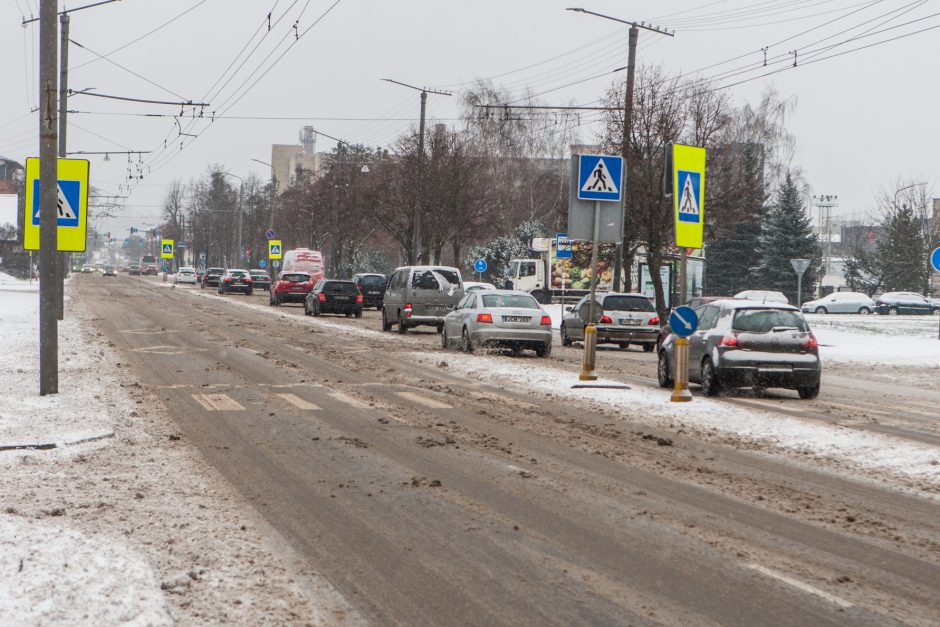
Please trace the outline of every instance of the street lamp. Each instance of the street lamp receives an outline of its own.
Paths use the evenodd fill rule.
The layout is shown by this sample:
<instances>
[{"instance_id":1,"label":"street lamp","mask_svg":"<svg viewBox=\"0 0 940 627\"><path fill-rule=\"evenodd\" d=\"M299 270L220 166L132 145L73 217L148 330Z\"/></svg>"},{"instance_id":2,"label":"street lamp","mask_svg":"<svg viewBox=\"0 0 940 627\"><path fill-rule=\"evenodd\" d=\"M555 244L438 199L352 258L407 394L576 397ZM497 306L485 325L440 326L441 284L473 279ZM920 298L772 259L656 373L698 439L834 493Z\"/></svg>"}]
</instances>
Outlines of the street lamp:
<instances>
[{"instance_id":1,"label":"street lamp","mask_svg":"<svg viewBox=\"0 0 940 627\"><path fill-rule=\"evenodd\" d=\"M893 206L896 211L898 207L898 195L903 191L922 185L926 185L926 182L919 182L902 187L897 189L894 194L894 199Z\"/></svg>"}]
</instances>

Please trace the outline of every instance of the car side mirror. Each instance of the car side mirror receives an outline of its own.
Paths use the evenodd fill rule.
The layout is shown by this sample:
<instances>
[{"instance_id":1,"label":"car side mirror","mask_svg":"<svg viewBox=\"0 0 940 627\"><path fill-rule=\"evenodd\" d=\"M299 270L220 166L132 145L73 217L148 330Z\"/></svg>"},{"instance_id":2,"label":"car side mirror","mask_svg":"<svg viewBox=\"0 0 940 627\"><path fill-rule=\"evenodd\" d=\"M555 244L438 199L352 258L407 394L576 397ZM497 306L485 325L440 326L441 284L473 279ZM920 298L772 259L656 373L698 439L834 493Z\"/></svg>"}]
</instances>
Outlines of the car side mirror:
<instances>
[{"instance_id":1,"label":"car side mirror","mask_svg":"<svg viewBox=\"0 0 940 627\"><path fill-rule=\"evenodd\" d=\"M565 313L569 313L573 311L573 307L571 306L567 306L563 309Z\"/></svg>"}]
</instances>

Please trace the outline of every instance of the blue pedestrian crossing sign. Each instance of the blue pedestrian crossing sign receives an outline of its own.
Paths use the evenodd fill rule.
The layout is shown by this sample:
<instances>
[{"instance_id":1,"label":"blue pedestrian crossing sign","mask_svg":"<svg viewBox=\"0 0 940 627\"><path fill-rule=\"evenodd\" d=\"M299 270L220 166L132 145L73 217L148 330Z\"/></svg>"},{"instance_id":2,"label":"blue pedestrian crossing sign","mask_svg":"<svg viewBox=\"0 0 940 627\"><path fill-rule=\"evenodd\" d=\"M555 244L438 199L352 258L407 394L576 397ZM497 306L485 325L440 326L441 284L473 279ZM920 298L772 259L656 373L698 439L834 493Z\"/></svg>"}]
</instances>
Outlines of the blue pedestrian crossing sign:
<instances>
[{"instance_id":1,"label":"blue pedestrian crossing sign","mask_svg":"<svg viewBox=\"0 0 940 627\"><path fill-rule=\"evenodd\" d=\"M577 198L581 200L591 200L611 202L620 202L622 198L622 187L623 161L621 157L594 155L579 155L579 169Z\"/></svg>"},{"instance_id":2,"label":"blue pedestrian crossing sign","mask_svg":"<svg viewBox=\"0 0 940 627\"><path fill-rule=\"evenodd\" d=\"M486 272L488 265L486 259L481 258L474 261L474 268L476 272L481 273Z\"/></svg>"},{"instance_id":3,"label":"blue pedestrian crossing sign","mask_svg":"<svg viewBox=\"0 0 940 627\"><path fill-rule=\"evenodd\" d=\"M174 259L174 240L168 239L163 239L161 242L161 258L166 259Z\"/></svg>"},{"instance_id":4,"label":"blue pedestrian crossing sign","mask_svg":"<svg viewBox=\"0 0 940 627\"><path fill-rule=\"evenodd\" d=\"M932 267L935 272L940 272L940 246L939 248L934 249L932 253L930 258Z\"/></svg>"},{"instance_id":5,"label":"blue pedestrian crossing sign","mask_svg":"<svg viewBox=\"0 0 940 627\"><path fill-rule=\"evenodd\" d=\"M58 174L57 197L57 250L64 252L82 252L86 251L89 166L88 160L72 159L57 159ZM40 166L38 158L27 158L26 173L24 236L24 250L40 250L40 185L39 172Z\"/></svg>"},{"instance_id":6,"label":"blue pedestrian crossing sign","mask_svg":"<svg viewBox=\"0 0 940 627\"><path fill-rule=\"evenodd\" d=\"M276 260L282 258L282 244L281 240L269 240L269 259Z\"/></svg>"},{"instance_id":7,"label":"blue pedestrian crossing sign","mask_svg":"<svg viewBox=\"0 0 940 627\"><path fill-rule=\"evenodd\" d=\"M691 307L685 306L679 306L674 309L669 318L669 322L672 333L680 337L687 337L693 334L697 330L699 321L696 313Z\"/></svg>"},{"instance_id":8,"label":"blue pedestrian crossing sign","mask_svg":"<svg viewBox=\"0 0 940 627\"><path fill-rule=\"evenodd\" d=\"M696 224L701 224L701 183L702 175L699 171L678 170L677 175L680 186L680 192L678 204L678 221Z\"/></svg>"}]
</instances>

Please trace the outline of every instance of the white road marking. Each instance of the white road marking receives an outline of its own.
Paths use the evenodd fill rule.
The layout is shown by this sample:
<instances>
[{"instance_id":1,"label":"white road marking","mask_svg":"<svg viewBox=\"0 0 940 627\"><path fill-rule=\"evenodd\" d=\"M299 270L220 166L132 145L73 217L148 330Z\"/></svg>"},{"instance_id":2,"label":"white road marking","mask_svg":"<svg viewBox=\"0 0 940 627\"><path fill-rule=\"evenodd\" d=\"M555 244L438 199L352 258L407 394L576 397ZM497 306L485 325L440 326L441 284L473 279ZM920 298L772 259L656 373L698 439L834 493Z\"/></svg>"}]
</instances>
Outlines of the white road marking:
<instances>
[{"instance_id":1,"label":"white road marking","mask_svg":"<svg viewBox=\"0 0 940 627\"><path fill-rule=\"evenodd\" d=\"M301 398L293 394L287 393L281 393L276 395L276 396L302 410L319 410L320 407Z\"/></svg>"},{"instance_id":2,"label":"white road marking","mask_svg":"<svg viewBox=\"0 0 940 627\"><path fill-rule=\"evenodd\" d=\"M370 409L369 405L342 392L338 391L332 391L328 395L336 400L347 404L355 408L362 409Z\"/></svg>"},{"instance_id":3,"label":"white road marking","mask_svg":"<svg viewBox=\"0 0 940 627\"><path fill-rule=\"evenodd\" d=\"M158 345L157 346L143 347L132 349L135 352L151 354L170 355L178 355L194 351L201 352L207 350L203 348L191 348L180 346Z\"/></svg>"},{"instance_id":4,"label":"white road marking","mask_svg":"<svg viewBox=\"0 0 940 627\"><path fill-rule=\"evenodd\" d=\"M226 394L193 394L192 397L208 411L237 411L246 409L243 406Z\"/></svg>"},{"instance_id":5,"label":"white road marking","mask_svg":"<svg viewBox=\"0 0 940 627\"><path fill-rule=\"evenodd\" d=\"M819 597L845 609L853 607L853 604L845 600L830 594L820 589L763 566L756 564L748 564L747 567L767 576L778 580L794 587L802 591Z\"/></svg>"},{"instance_id":6,"label":"white road marking","mask_svg":"<svg viewBox=\"0 0 940 627\"><path fill-rule=\"evenodd\" d=\"M422 396L412 392L396 392L395 394L400 397L417 403L433 409L451 409L452 406L427 397Z\"/></svg>"}]
</instances>

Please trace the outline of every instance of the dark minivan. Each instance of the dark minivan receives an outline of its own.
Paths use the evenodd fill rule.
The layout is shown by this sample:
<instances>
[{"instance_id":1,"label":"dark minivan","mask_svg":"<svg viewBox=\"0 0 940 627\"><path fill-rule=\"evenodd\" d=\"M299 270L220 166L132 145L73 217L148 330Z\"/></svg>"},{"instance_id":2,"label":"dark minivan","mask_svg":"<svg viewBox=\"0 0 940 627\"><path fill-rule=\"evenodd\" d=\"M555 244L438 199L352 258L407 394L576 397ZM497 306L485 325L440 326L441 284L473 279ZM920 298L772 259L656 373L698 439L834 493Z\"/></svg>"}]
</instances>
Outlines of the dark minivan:
<instances>
[{"instance_id":1,"label":"dark minivan","mask_svg":"<svg viewBox=\"0 0 940 627\"><path fill-rule=\"evenodd\" d=\"M325 313L345 314L348 318L353 315L357 318L362 318L363 298L356 284L350 280L338 280L320 279L307 296L304 302L304 310L306 315L320 316Z\"/></svg>"},{"instance_id":2,"label":"dark minivan","mask_svg":"<svg viewBox=\"0 0 940 627\"><path fill-rule=\"evenodd\" d=\"M376 273L360 273L353 276L352 280L358 287L363 297L363 307L374 307L379 311L382 307L384 300L387 278L385 275Z\"/></svg>"}]
</instances>

